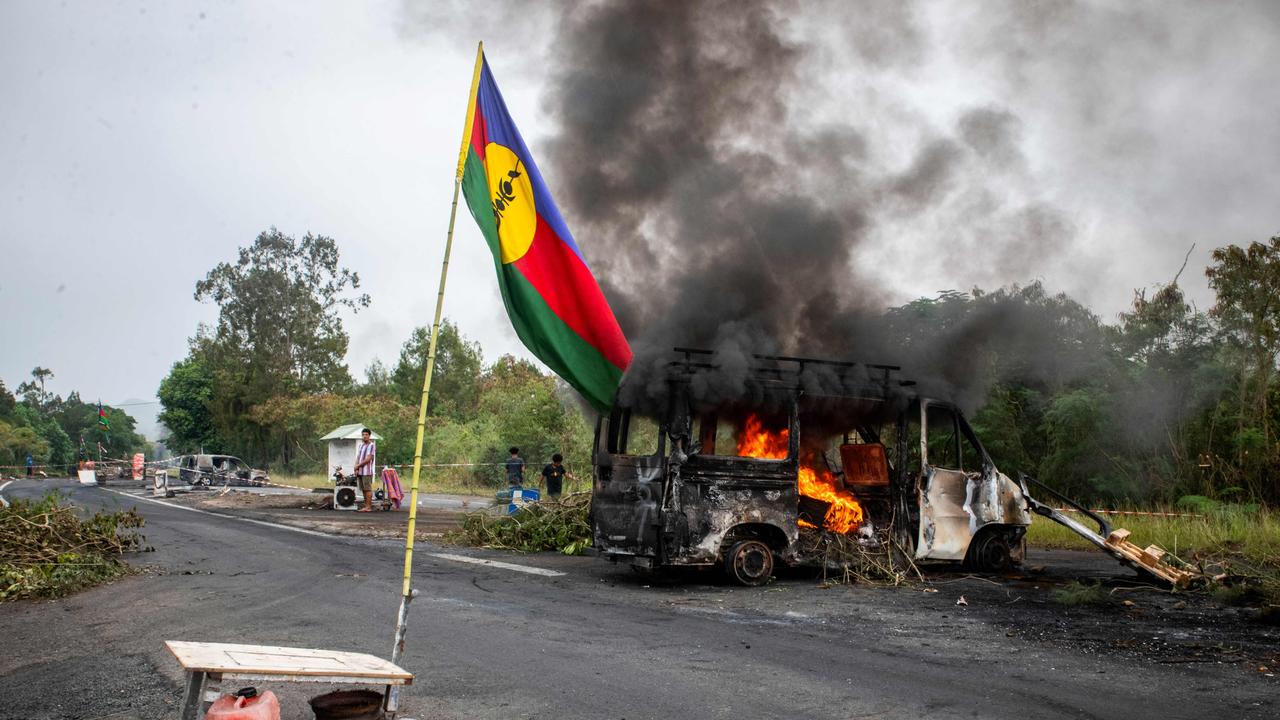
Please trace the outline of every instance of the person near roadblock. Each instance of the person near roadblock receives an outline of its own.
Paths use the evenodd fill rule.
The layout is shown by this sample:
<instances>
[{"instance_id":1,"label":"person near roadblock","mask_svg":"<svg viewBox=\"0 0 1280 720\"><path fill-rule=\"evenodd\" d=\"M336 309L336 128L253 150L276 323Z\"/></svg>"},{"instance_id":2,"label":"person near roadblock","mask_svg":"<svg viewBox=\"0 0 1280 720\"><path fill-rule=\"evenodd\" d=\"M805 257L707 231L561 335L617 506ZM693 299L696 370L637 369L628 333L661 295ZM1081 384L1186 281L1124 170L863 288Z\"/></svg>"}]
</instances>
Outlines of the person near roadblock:
<instances>
[{"instance_id":1,"label":"person near roadblock","mask_svg":"<svg viewBox=\"0 0 1280 720\"><path fill-rule=\"evenodd\" d=\"M523 487L523 473L525 465L525 461L521 458L517 447L511 447L509 451L510 455L505 464L507 479L509 487L514 488Z\"/></svg>"},{"instance_id":2,"label":"person near roadblock","mask_svg":"<svg viewBox=\"0 0 1280 720\"><path fill-rule=\"evenodd\" d=\"M28 454L25 459L26 473L26 477L32 477L34 470L34 459L32 455Z\"/></svg>"},{"instance_id":3,"label":"person near roadblock","mask_svg":"<svg viewBox=\"0 0 1280 720\"><path fill-rule=\"evenodd\" d=\"M551 498L559 498L562 492L563 482L564 477L574 478L563 465L563 457L559 452L551 457L552 462L544 466L541 473L544 481L547 496Z\"/></svg>"},{"instance_id":4,"label":"person near roadblock","mask_svg":"<svg viewBox=\"0 0 1280 720\"><path fill-rule=\"evenodd\" d=\"M354 471L357 477L364 499L364 506L358 512L372 512L373 486L373 478L376 453L376 444L372 439L372 431L368 428L363 428L361 434L362 439L358 446Z\"/></svg>"}]
</instances>

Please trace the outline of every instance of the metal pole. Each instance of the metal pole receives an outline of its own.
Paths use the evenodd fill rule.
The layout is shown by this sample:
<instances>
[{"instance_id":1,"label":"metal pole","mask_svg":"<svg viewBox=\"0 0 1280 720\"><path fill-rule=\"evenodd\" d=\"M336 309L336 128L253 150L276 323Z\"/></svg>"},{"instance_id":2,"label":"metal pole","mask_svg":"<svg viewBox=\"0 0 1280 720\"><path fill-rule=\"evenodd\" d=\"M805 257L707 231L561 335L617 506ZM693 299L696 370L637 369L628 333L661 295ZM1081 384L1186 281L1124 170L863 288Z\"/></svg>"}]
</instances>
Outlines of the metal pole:
<instances>
[{"instance_id":1,"label":"metal pole","mask_svg":"<svg viewBox=\"0 0 1280 720\"><path fill-rule=\"evenodd\" d=\"M408 606L417 593L410 587L412 568L412 561L427 409L441 322L448 268L453 239L457 208L463 172L474 116L477 90L483 61L483 46L481 42L478 48L454 189L438 292L418 414L415 450L411 482L410 503L405 549L401 600L398 612L391 661L398 665L404 652L407 630ZM392 686L388 692L384 707L394 715L398 708L399 686Z\"/></svg>"}]
</instances>

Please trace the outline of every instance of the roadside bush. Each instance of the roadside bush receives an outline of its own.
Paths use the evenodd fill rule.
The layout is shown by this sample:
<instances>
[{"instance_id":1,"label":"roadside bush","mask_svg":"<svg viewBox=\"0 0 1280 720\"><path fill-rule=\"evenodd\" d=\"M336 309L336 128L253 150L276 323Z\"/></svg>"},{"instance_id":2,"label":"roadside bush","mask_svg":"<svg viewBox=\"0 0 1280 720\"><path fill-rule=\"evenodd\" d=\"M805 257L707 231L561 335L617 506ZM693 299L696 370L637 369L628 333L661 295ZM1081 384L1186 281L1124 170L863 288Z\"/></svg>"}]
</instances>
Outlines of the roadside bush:
<instances>
[{"instance_id":1,"label":"roadside bush","mask_svg":"<svg viewBox=\"0 0 1280 720\"><path fill-rule=\"evenodd\" d=\"M142 549L146 538L138 532L145 520L134 510L123 512L98 512L85 519L80 517L62 495L51 493L38 501L16 500L8 507L0 508L0 600L62 597L129 572L129 568L120 558L123 553Z\"/></svg>"}]
</instances>

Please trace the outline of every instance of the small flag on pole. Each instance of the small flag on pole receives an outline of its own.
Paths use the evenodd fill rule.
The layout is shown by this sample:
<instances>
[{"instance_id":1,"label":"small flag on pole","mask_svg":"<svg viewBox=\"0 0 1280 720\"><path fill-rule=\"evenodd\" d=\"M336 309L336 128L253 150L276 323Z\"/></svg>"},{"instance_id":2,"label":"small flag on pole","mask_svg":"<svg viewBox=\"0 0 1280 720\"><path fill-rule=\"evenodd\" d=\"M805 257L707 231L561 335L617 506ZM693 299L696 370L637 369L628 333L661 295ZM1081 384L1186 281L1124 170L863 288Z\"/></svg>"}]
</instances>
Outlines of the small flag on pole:
<instances>
[{"instance_id":1,"label":"small flag on pole","mask_svg":"<svg viewBox=\"0 0 1280 720\"><path fill-rule=\"evenodd\" d=\"M109 433L110 427L108 417L100 401L98 403L98 421Z\"/></svg>"}]
</instances>

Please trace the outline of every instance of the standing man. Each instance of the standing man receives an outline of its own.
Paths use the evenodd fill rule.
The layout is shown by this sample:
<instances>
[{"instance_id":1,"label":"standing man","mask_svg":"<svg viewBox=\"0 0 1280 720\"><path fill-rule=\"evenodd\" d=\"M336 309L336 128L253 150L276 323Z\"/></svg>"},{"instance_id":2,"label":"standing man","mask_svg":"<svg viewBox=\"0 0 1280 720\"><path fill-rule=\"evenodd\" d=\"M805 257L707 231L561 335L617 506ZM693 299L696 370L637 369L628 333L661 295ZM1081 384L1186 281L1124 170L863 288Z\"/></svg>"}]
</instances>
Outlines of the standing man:
<instances>
[{"instance_id":1,"label":"standing man","mask_svg":"<svg viewBox=\"0 0 1280 720\"><path fill-rule=\"evenodd\" d=\"M505 463L508 484L510 488L517 488L523 486L523 473L525 462L519 455L519 449L516 447L510 447L510 457Z\"/></svg>"},{"instance_id":2,"label":"standing man","mask_svg":"<svg viewBox=\"0 0 1280 720\"><path fill-rule=\"evenodd\" d=\"M372 439L372 431L368 428L363 428L361 433L362 439L358 446L354 472L356 473L361 491L364 497L364 506L358 512L372 512L372 490L374 469L376 454L376 445Z\"/></svg>"},{"instance_id":3,"label":"standing man","mask_svg":"<svg viewBox=\"0 0 1280 720\"><path fill-rule=\"evenodd\" d=\"M33 456L30 454L28 454L25 459L26 471L26 476L29 478L33 476L34 460Z\"/></svg>"},{"instance_id":4,"label":"standing man","mask_svg":"<svg viewBox=\"0 0 1280 720\"><path fill-rule=\"evenodd\" d=\"M563 478L567 475L573 480L573 475L568 474L566 469L562 464L563 458L561 454L557 453L551 457L552 462L544 467L541 474L545 483L547 496L550 498L559 498L562 492Z\"/></svg>"}]
</instances>

